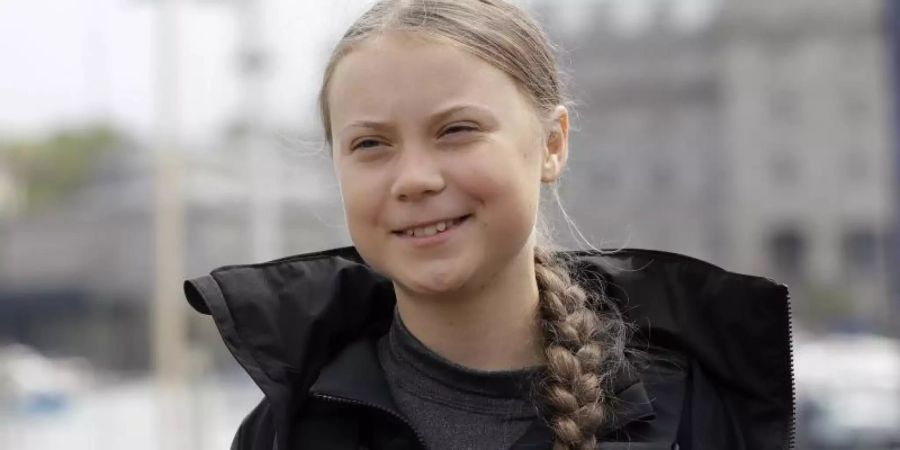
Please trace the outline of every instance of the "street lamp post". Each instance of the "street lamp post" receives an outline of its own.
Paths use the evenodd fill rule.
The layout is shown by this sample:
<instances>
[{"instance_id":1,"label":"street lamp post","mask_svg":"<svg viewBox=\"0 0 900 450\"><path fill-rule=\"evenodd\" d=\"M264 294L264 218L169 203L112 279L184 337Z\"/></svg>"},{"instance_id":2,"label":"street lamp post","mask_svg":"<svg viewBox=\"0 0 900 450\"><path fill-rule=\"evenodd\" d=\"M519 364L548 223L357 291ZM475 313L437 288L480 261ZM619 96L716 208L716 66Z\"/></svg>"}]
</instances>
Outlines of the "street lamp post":
<instances>
[{"instance_id":1,"label":"street lamp post","mask_svg":"<svg viewBox=\"0 0 900 450\"><path fill-rule=\"evenodd\" d=\"M270 63L264 44L261 23L261 0L242 0L235 3L240 32L238 44L238 71L242 86L241 106L238 119L240 131L237 144L246 159L248 171L249 201L248 209L251 258L255 261L271 259L282 250L282 218L278 166L272 147L266 138L266 106L265 77Z\"/></svg>"},{"instance_id":2,"label":"street lamp post","mask_svg":"<svg viewBox=\"0 0 900 450\"><path fill-rule=\"evenodd\" d=\"M186 315L181 288L183 277L183 243L184 215L182 182L183 162L179 150L179 41L179 0L160 0L156 28L157 49L156 78L157 125L155 245L155 284L152 323L154 367L160 393L159 402L159 436L161 448L180 450L186 450L188 440L185 413L179 402L183 397L187 379L186 364Z\"/></svg>"}]
</instances>

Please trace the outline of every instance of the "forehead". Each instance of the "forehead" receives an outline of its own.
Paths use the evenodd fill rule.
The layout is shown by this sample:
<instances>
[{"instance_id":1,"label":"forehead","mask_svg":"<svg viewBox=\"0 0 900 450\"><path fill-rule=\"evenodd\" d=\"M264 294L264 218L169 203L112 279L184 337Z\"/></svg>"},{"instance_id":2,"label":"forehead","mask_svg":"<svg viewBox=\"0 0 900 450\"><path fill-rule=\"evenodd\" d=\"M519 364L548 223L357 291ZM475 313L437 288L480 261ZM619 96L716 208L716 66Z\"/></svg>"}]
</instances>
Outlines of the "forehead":
<instances>
[{"instance_id":1,"label":"forehead","mask_svg":"<svg viewBox=\"0 0 900 450\"><path fill-rule=\"evenodd\" d=\"M361 115L391 116L428 114L437 109L458 103L470 103L500 111L529 109L530 105L511 77L491 64L451 43L407 34L393 33L370 38L359 44L337 64L329 87L328 98L334 127L344 120L351 120Z\"/></svg>"}]
</instances>

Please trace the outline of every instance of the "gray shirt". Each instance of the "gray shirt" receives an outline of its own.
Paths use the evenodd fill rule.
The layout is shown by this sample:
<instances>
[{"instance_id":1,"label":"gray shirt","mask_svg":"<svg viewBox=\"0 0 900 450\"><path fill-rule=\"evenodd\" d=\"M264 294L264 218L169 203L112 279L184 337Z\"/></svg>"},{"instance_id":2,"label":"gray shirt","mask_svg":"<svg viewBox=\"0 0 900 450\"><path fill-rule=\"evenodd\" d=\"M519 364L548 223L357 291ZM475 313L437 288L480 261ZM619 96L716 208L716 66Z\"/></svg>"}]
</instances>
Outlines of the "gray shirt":
<instances>
[{"instance_id":1,"label":"gray shirt","mask_svg":"<svg viewBox=\"0 0 900 450\"><path fill-rule=\"evenodd\" d=\"M530 398L533 380L539 373L539 367L508 371L483 371L466 368L446 360L429 349L409 332L397 313L389 332L378 341L378 357L386 373L392 395L400 411L416 429L431 450L495 450L507 448L520 438L537 417L537 410Z\"/></svg>"}]
</instances>

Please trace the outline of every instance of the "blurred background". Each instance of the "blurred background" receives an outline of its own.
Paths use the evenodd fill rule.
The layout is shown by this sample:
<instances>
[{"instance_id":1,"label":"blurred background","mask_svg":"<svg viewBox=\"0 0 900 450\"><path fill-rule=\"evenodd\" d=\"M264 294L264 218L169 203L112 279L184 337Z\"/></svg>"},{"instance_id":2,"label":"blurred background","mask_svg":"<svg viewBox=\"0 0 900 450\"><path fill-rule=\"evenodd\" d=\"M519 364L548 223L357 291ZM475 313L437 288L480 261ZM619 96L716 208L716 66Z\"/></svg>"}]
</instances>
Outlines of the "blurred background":
<instances>
[{"instance_id":1,"label":"blurred background","mask_svg":"<svg viewBox=\"0 0 900 450\"><path fill-rule=\"evenodd\" d=\"M0 0L0 449L223 449L261 394L225 349L210 318L190 312L181 294L181 281L222 265L252 262L348 244L337 188L319 127L315 100L325 59L345 28L371 0ZM533 0L519 2L536 15L556 42L576 103L570 168L561 187L565 208L596 247L643 247L686 253L734 271L765 275L788 285L792 292L800 449L900 449L900 141L897 110L900 78L900 3L884 0ZM557 238L570 246L578 243L563 226Z\"/></svg>"}]
</instances>

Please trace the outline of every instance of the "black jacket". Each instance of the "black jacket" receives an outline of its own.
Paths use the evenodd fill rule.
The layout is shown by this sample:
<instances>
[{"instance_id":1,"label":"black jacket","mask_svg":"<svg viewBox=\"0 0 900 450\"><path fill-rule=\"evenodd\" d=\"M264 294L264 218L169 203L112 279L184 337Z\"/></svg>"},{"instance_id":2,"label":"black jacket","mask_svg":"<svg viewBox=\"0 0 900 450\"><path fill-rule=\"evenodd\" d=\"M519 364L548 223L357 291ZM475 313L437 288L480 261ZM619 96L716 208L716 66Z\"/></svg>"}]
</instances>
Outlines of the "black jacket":
<instances>
[{"instance_id":1,"label":"black jacket","mask_svg":"<svg viewBox=\"0 0 900 450\"><path fill-rule=\"evenodd\" d=\"M794 407L789 296L786 287L768 279L732 273L693 258L665 252L628 249L607 256L589 252L574 253L578 275L589 290L601 289L618 303L627 320L636 324L636 343L649 362L635 377L620 379L615 390L621 404L611 425L598 432L604 449L763 450L793 447ZM235 437L232 450L294 450L423 449L422 440L395 408L373 344L390 326L395 301L391 283L367 267L352 247L322 252L295 256L259 264L222 267L205 276L184 282L188 302L200 313L211 314L229 350L265 394L263 401L245 418ZM512 449L550 449L553 436L545 424L538 420Z\"/></svg>"}]
</instances>

